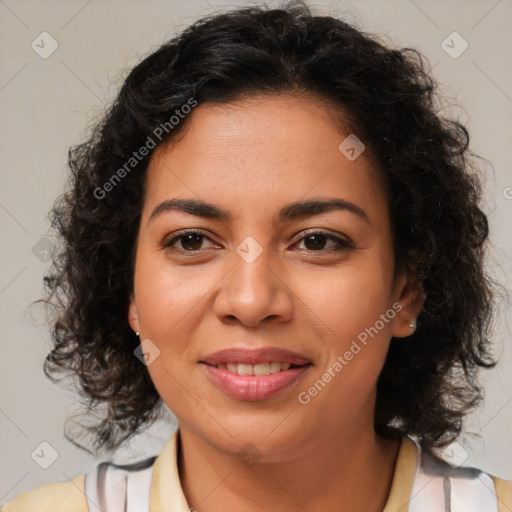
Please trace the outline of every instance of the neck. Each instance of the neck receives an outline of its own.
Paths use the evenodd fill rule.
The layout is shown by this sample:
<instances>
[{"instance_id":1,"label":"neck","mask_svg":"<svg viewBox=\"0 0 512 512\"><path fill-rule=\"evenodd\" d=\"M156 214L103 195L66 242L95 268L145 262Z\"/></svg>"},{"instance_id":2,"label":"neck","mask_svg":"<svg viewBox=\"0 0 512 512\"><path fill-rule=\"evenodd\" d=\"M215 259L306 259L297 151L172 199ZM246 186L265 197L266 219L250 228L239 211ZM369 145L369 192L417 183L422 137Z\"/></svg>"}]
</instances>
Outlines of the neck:
<instances>
[{"instance_id":1,"label":"neck","mask_svg":"<svg viewBox=\"0 0 512 512\"><path fill-rule=\"evenodd\" d=\"M377 436L372 427L365 432L354 428L352 432L329 432L316 435L304 443L304 448L292 458L269 462L263 462L264 457L254 464L241 462L237 455L219 449L185 428L180 427L181 448L178 458L180 480L188 504L199 512L222 512L228 509L240 512L255 512L263 510L277 510L291 512L338 510L356 511L381 512L385 506L390 489L400 442L387 440Z\"/></svg>"}]
</instances>

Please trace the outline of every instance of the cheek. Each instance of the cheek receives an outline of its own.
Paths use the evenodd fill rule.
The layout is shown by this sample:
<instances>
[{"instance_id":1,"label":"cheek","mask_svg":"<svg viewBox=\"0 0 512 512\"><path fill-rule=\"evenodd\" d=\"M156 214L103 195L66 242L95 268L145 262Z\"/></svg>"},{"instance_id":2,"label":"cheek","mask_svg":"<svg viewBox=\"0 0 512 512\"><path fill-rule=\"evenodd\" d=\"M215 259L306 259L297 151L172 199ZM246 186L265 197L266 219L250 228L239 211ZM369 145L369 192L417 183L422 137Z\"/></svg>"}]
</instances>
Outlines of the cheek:
<instances>
[{"instance_id":1,"label":"cheek","mask_svg":"<svg viewBox=\"0 0 512 512\"><path fill-rule=\"evenodd\" d=\"M318 319L315 331L319 338L318 342L323 347L318 370L314 380L324 377L330 381L317 404L322 409L321 403L328 404L334 402L342 404L348 408L359 407L373 391L387 354L395 312L390 303L391 279L389 264L383 265L382 259L377 257L376 251L369 253L356 263L341 266L337 269L331 269L331 275L317 279L315 287L303 285L302 292L308 307L316 314L310 316L314 320Z\"/></svg>"},{"instance_id":2,"label":"cheek","mask_svg":"<svg viewBox=\"0 0 512 512\"><path fill-rule=\"evenodd\" d=\"M298 392L303 392L302 399L309 399L315 413L325 425L335 420L337 413L333 413L333 404L336 404L335 409L348 416L353 415L365 408L371 409L377 380L387 355L395 311L389 304L389 285L387 280L383 280L381 272L375 274L356 272L352 269L324 283L323 291L319 290L317 294L308 296L314 304L307 304L318 315L312 315L312 320L319 318L315 331L322 349L318 352L319 362L317 370Z\"/></svg>"},{"instance_id":3,"label":"cheek","mask_svg":"<svg viewBox=\"0 0 512 512\"><path fill-rule=\"evenodd\" d=\"M135 293L137 300L141 324L141 328L149 337L153 336L157 340L163 340L170 329L184 330L179 324L188 325L196 310L200 310L210 285L209 281L213 281L211 275L204 279L201 273L197 271L197 267L181 267L171 266L163 254L155 257L142 251L137 262L135 277Z\"/></svg>"},{"instance_id":4,"label":"cheek","mask_svg":"<svg viewBox=\"0 0 512 512\"><path fill-rule=\"evenodd\" d=\"M326 330L330 331L332 336L342 339L355 336L362 330L374 324L381 314L385 312L390 307L391 275L377 262L373 263L367 259L363 262L353 265L348 264L335 269L331 269L323 275L318 275L312 280L311 275L300 279L300 289L298 293L307 305L318 317L322 322Z\"/></svg>"},{"instance_id":5,"label":"cheek","mask_svg":"<svg viewBox=\"0 0 512 512\"><path fill-rule=\"evenodd\" d=\"M138 256L135 272L135 294L137 301L141 333L157 347L159 354L147 368L157 390L166 405L183 416L188 411L187 400L190 401L188 377L194 349L190 342L198 326L197 314L203 304L205 293L204 284L187 269L172 267L162 254L157 256L143 249Z\"/></svg>"}]
</instances>

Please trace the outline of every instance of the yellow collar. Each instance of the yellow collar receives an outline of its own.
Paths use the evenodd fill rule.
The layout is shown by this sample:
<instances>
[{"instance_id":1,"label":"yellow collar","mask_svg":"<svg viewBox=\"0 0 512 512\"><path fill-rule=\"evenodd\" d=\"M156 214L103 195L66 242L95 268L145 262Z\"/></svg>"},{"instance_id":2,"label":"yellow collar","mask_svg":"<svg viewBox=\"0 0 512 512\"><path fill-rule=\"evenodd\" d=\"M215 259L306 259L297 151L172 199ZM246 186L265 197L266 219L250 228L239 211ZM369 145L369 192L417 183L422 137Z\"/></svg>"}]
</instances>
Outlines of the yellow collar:
<instances>
[{"instance_id":1,"label":"yellow collar","mask_svg":"<svg viewBox=\"0 0 512 512\"><path fill-rule=\"evenodd\" d=\"M162 451L155 461L151 483L150 492L150 512L188 512L190 508L187 503L180 482L178 468L177 446L178 440L179 428L167 442Z\"/></svg>"},{"instance_id":2,"label":"yellow collar","mask_svg":"<svg viewBox=\"0 0 512 512\"><path fill-rule=\"evenodd\" d=\"M395 466L390 492L385 506L383 512L403 512L407 511L412 491L416 468L417 450L413 441L407 437L402 437L401 443Z\"/></svg>"}]
</instances>

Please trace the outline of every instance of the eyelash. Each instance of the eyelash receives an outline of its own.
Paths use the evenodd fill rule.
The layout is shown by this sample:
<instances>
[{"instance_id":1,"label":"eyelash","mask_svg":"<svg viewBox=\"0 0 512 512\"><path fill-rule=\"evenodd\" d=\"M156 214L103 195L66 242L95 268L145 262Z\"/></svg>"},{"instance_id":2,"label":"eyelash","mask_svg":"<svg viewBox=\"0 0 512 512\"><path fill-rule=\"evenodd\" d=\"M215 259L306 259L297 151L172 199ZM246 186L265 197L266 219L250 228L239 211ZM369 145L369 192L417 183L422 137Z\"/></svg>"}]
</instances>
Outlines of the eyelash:
<instances>
[{"instance_id":1,"label":"eyelash","mask_svg":"<svg viewBox=\"0 0 512 512\"><path fill-rule=\"evenodd\" d=\"M335 242L338 244L338 248L315 250L305 250L312 253L327 253L327 254L343 250L348 250L356 248L349 241L336 237L329 233L321 230L311 230L305 232L303 236L298 240L296 241L294 245L313 235L319 235L323 236L327 239ZM182 254L193 254L197 253L201 250L190 250L178 249L172 246L174 242L179 240L188 235L198 235L199 237L203 237L214 243L215 243L206 233L201 230L195 229L189 229L181 232L169 239L164 240L162 245L164 249L169 249Z\"/></svg>"}]
</instances>

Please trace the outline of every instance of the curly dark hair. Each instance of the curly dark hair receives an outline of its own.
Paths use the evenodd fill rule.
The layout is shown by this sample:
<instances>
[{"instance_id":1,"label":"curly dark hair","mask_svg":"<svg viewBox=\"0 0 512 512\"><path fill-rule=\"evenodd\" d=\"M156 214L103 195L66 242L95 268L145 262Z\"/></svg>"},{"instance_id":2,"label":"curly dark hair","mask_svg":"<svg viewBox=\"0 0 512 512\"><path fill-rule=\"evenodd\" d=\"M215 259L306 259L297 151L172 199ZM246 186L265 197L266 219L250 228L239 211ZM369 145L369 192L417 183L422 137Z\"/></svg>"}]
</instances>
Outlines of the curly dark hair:
<instances>
[{"instance_id":1,"label":"curly dark hair","mask_svg":"<svg viewBox=\"0 0 512 512\"><path fill-rule=\"evenodd\" d=\"M277 9L255 6L203 18L158 48L130 71L113 103L85 141L69 150L70 181L53 208L49 219L64 243L45 279L46 303L55 308L52 323L52 349L44 363L45 374L54 381L72 377L86 410L81 432L92 436L91 447L113 449L157 419L163 404L144 365L133 355L139 341L127 322L129 296L133 289L134 255L144 194L147 165L154 149L138 152L139 148L159 145L176 138L187 124L187 118L174 125L170 121L187 103L228 102L256 94L305 93L326 101L340 110L345 123L364 142L386 186L389 202L396 266L413 274L426 297L416 329L409 342L393 338L377 386L375 429L381 436L395 437L404 433L417 436L427 446L444 446L461 433L464 416L483 398L477 380L478 367L493 367L489 339L494 310L493 284L484 269L484 252L488 235L488 220L481 207L481 187L479 161L468 149L469 134L463 125L440 115L436 84L429 73L426 59L414 49L391 49L372 36L335 17L314 15L306 5L296 3ZM67 438L79 446L74 435L66 433Z\"/></svg>"}]
</instances>

